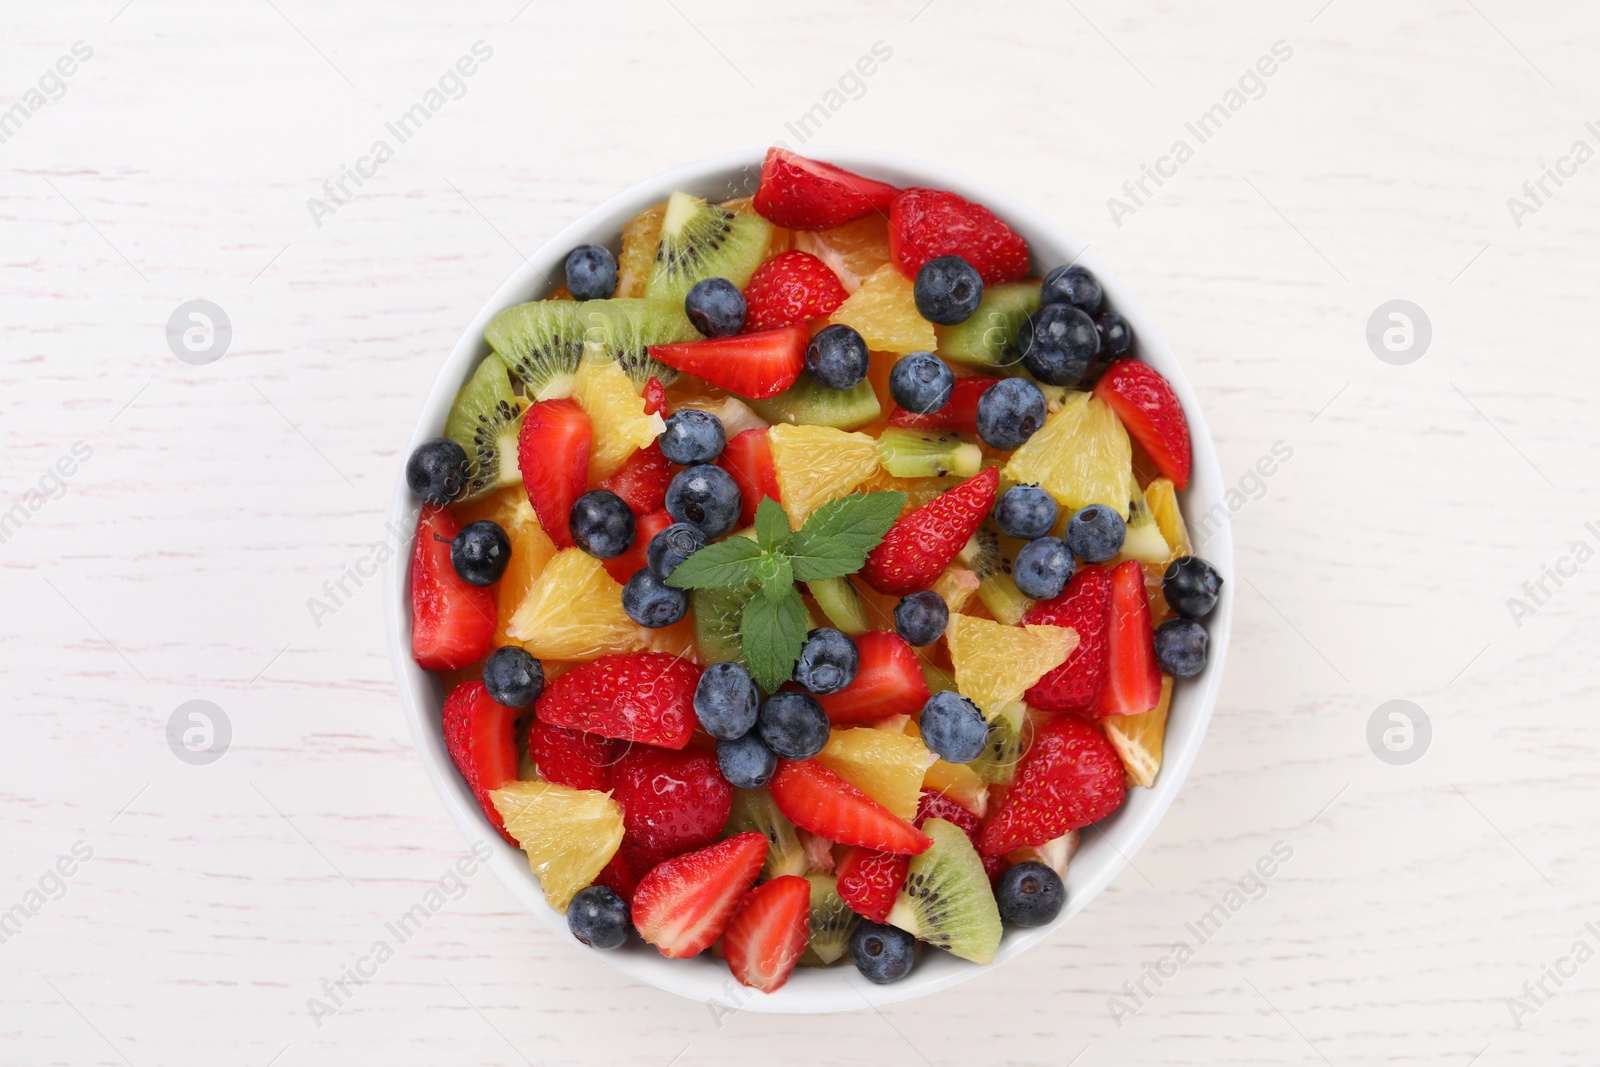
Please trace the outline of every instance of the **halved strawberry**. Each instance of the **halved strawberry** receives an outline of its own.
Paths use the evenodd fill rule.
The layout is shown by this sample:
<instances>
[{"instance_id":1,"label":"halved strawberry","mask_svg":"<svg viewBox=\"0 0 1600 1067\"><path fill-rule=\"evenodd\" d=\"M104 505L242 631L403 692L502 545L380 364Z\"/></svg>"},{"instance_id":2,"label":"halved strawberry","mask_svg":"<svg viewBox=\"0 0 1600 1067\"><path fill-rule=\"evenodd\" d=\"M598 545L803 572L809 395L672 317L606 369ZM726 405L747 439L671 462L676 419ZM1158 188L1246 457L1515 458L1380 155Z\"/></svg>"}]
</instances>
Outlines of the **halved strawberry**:
<instances>
[{"instance_id":1,"label":"halved strawberry","mask_svg":"<svg viewBox=\"0 0 1600 1067\"><path fill-rule=\"evenodd\" d=\"M1111 573L1103 566L1085 564L1077 571L1064 591L1056 598L1036 603L1022 619L1024 625L1041 624L1071 627L1078 634L1079 644L1062 664L1045 675L1026 695L1029 704L1046 711L1088 712L1098 705L1105 683L1109 660L1109 632L1113 597Z\"/></svg>"},{"instance_id":2,"label":"halved strawberry","mask_svg":"<svg viewBox=\"0 0 1600 1067\"><path fill-rule=\"evenodd\" d=\"M1159 702L1161 690L1160 670L1154 653L1152 618L1142 565L1135 559L1117 565L1111 575L1112 593L1111 619L1107 634L1107 666L1106 681L1093 712L1098 717L1137 714L1153 709Z\"/></svg>"},{"instance_id":3,"label":"halved strawberry","mask_svg":"<svg viewBox=\"0 0 1600 1067\"><path fill-rule=\"evenodd\" d=\"M624 500L638 518L663 507L666 492L673 475L670 463L662 453L658 442L652 442L649 446L635 451L616 473L601 483L600 487L613 492Z\"/></svg>"},{"instance_id":4,"label":"halved strawberry","mask_svg":"<svg viewBox=\"0 0 1600 1067\"><path fill-rule=\"evenodd\" d=\"M976 269L986 284L1019 281L1029 274L1029 255L1027 243L989 210L949 192L924 188L907 188L896 195L889 211L888 239L891 258L905 275L913 278L927 261L946 255L958 255Z\"/></svg>"},{"instance_id":5,"label":"halved strawberry","mask_svg":"<svg viewBox=\"0 0 1600 1067\"><path fill-rule=\"evenodd\" d=\"M979 816L966 807L945 794L933 789L924 789L921 793L915 822L919 828L927 818L939 818L950 822L965 831L976 847L981 832L982 822Z\"/></svg>"},{"instance_id":6,"label":"halved strawberry","mask_svg":"<svg viewBox=\"0 0 1600 1067\"><path fill-rule=\"evenodd\" d=\"M807 327L801 324L785 328L684 343L650 346L649 354L663 363L747 398L764 399L788 389L799 378L810 337Z\"/></svg>"},{"instance_id":7,"label":"halved strawberry","mask_svg":"<svg viewBox=\"0 0 1600 1067\"><path fill-rule=\"evenodd\" d=\"M999 478L998 467L990 467L898 520L880 544L869 553L860 574L872 587L882 593L897 595L928 587L962 549L992 508Z\"/></svg>"},{"instance_id":8,"label":"halved strawberry","mask_svg":"<svg viewBox=\"0 0 1600 1067\"><path fill-rule=\"evenodd\" d=\"M982 834L980 848L984 855L1001 856L1017 847L1041 845L1073 830L1107 817L1122 805L1126 791L1126 772L1115 750L1096 724L1064 718L1041 729L1018 768L1014 782Z\"/></svg>"},{"instance_id":9,"label":"halved strawberry","mask_svg":"<svg viewBox=\"0 0 1600 1067\"><path fill-rule=\"evenodd\" d=\"M558 547L571 547L573 543L568 524L571 506L586 488L592 430L589 418L574 399L557 399L533 403L525 414L518 444L518 460L525 488L542 527Z\"/></svg>"},{"instance_id":10,"label":"halved strawberry","mask_svg":"<svg viewBox=\"0 0 1600 1067\"><path fill-rule=\"evenodd\" d=\"M612 774L612 797L622 805L625 834L621 849L631 870L647 870L664 860L716 841L729 817L733 789L720 774L714 751L674 751L636 744L620 757Z\"/></svg>"},{"instance_id":11,"label":"halved strawberry","mask_svg":"<svg viewBox=\"0 0 1600 1067\"><path fill-rule=\"evenodd\" d=\"M854 845L846 850L838 865L836 887L840 896L853 911L872 922L884 922L907 876L910 856L885 852Z\"/></svg>"},{"instance_id":12,"label":"halved strawberry","mask_svg":"<svg viewBox=\"0 0 1600 1067\"><path fill-rule=\"evenodd\" d=\"M454 670L470 666L487 653L494 636L497 618L495 588L470 586L457 575L451 561L451 543L459 532L458 520L449 508L427 505L421 509L416 533L410 577L412 612L412 648L414 660L426 670Z\"/></svg>"},{"instance_id":13,"label":"halved strawberry","mask_svg":"<svg viewBox=\"0 0 1600 1067\"><path fill-rule=\"evenodd\" d=\"M744 896L722 934L722 951L734 976L741 984L770 994L785 984L807 946L810 921L810 881L797 875L783 875L754 888Z\"/></svg>"},{"instance_id":14,"label":"halved strawberry","mask_svg":"<svg viewBox=\"0 0 1600 1067\"><path fill-rule=\"evenodd\" d=\"M443 731L448 753L497 831L512 845L518 844L506 830L501 816L489 798L490 791L518 778L519 763L514 728L517 712L491 699L481 681L465 681L452 690L443 708Z\"/></svg>"},{"instance_id":15,"label":"halved strawberry","mask_svg":"<svg viewBox=\"0 0 1600 1067\"><path fill-rule=\"evenodd\" d=\"M697 721L693 709L693 697L702 669L691 661L667 653L642 652L606 655L565 672L547 687L536 703L537 717L542 721L595 734L673 749L684 748Z\"/></svg>"},{"instance_id":16,"label":"halved strawberry","mask_svg":"<svg viewBox=\"0 0 1600 1067\"><path fill-rule=\"evenodd\" d=\"M1192 450L1190 435L1183 409L1170 384L1159 372L1140 360L1125 358L1112 362L1095 387L1093 392L1113 409L1128 431L1155 463L1160 473L1171 480L1177 490L1185 490L1191 474Z\"/></svg>"},{"instance_id":17,"label":"halved strawberry","mask_svg":"<svg viewBox=\"0 0 1600 1067\"><path fill-rule=\"evenodd\" d=\"M614 580L624 585L639 570L647 566L647 553L650 540L663 529L672 524L671 516L662 508L640 515L636 520L636 527L634 540L628 549L621 555L602 561L602 565Z\"/></svg>"},{"instance_id":18,"label":"halved strawberry","mask_svg":"<svg viewBox=\"0 0 1600 1067\"><path fill-rule=\"evenodd\" d=\"M749 890L761 870L770 844L765 834L749 830L707 847L663 862L641 877L632 898L632 919L642 938L669 958L687 958L701 953L721 935L745 893Z\"/></svg>"},{"instance_id":19,"label":"halved strawberry","mask_svg":"<svg viewBox=\"0 0 1600 1067\"><path fill-rule=\"evenodd\" d=\"M950 399L945 406L932 413L920 414L897 407L892 410L889 420L891 426L943 431L952 431L973 434L977 434L977 405L983 393L1001 379L982 377L955 380Z\"/></svg>"},{"instance_id":20,"label":"halved strawberry","mask_svg":"<svg viewBox=\"0 0 1600 1067\"><path fill-rule=\"evenodd\" d=\"M832 165L805 158L776 147L768 149L754 202L756 211L771 222L788 229L821 230L839 226L872 213L887 211L897 191L892 185L863 177Z\"/></svg>"},{"instance_id":21,"label":"halved strawberry","mask_svg":"<svg viewBox=\"0 0 1600 1067\"><path fill-rule=\"evenodd\" d=\"M772 257L758 267L743 292L746 303L745 331L750 332L786 327L831 314L849 295L835 273L819 257L803 251L791 250Z\"/></svg>"},{"instance_id":22,"label":"halved strawberry","mask_svg":"<svg viewBox=\"0 0 1600 1067\"><path fill-rule=\"evenodd\" d=\"M664 411L667 405L667 399L665 389L659 378L652 376L647 381L641 393L644 404L644 413L648 415L660 413Z\"/></svg>"},{"instance_id":23,"label":"halved strawberry","mask_svg":"<svg viewBox=\"0 0 1600 1067\"><path fill-rule=\"evenodd\" d=\"M897 854L920 854L932 845L928 837L831 770L814 761L780 760L778 768L768 784L768 789L780 811L796 826L840 844L859 845Z\"/></svg>"},{"instance_id":24,"label":"halved strawberry","mask_svg":"<svg viewBox=\"0 0 1600 1067\"><path fill-rule=\"evenodd\" d=\"M741 526L750 526L754 521L754 514L762 498L767 497L781 503L780 494L766 428L744 430L728 441L716 463L733 477L740 491L742 503Z\"/></svg>"},{"instance_id":25,"label":"halved strawberry","mask_svg":"<svg viewBox=\"0 0 1600 1067\"><path fill-rule=\"evenodd\" d=\"M624 899L631 901L638 884L638 876L631 871L620 849L619 849L595 879L594 884L606 886L611 889Z\"/></svg>"},{"instance_id":26,"label":"halved strawberry","mask_svg":"<svg viewBox=\"0 0 1600 1067\"><path fill-rule=\"evenodd\" d=\"M607 791L611 790L612 766L617 761L620 744L614 739L554 725L535 719L530 726L529 751L541 779L576 789Z\"/></svg>"},{"instance_id":27,"label":"halved strawberry","mask_svg":"<svg viewBox=\"0 0 1600 1067\"><path fill-rule=\"evenodd\" d=\"M915 715L929 698L929 691L916 653L904 639L892 631L874 630L855 637L860 662L856 678L842 690L816 697L834 726L870 722L900 714Z\"/></svg>"}]
</instances>

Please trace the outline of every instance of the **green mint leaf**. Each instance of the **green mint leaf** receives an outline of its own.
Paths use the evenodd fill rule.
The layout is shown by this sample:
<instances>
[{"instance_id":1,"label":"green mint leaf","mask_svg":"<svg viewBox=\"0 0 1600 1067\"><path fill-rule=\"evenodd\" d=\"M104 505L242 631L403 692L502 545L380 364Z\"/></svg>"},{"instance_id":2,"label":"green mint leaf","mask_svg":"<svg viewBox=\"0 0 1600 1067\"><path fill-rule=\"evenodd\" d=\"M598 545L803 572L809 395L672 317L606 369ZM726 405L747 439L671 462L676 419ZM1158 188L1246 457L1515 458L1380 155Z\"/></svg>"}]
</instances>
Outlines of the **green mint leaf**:
<instances>
[{"instance_id":1,"label":"green mint leaf","mask_svg":"<svg viewBox=\"0 0 1600 1067\"><path fill-rule=\"evenodd\" d=\"M739 587L761 580L760 564L765 555L757 543L745 537L735 536L708 546L696 552L678 566L666 580L666 584L681 589L714 588L718 589Z\"/></svg>"},{"instance_id":2,"label":"green mint leaf","mask_svg":"<svg viewBox=\"0 0 1600 1067\"><path fill-rule=\"evenodd\" d=\"M791 677L807 633L806 611L800 596L791 584L784 596L772 599L764 595L752 598L744 607L741 623L741 652L752 677L765 692L774 692Z\"/></svg>"},{"instance_id":3,"label":"green mint leaf","mask_svg":"<svg viewBox=\"0 0 1600 1067\"><path fill-rule=\"evenodd\" d=\"M781 599L793 589L794 579L791 561L787 556L775 554L762 561L763 574L762 579L762 591L764 595L773 600Z\"/></svg>"},{"instance_id":4,"label":"green mint leaf","mask_svg":"<svg viewBox=\"0 0 1600 1067\"><path fill-rule=\"evenodd\" d=\"M788 540L791 532L788 518L781 505L769 497L765 497L759 504L755 514L754 523L758 541L765 550L772 551L781 549Z\"/></svg>"},{"instance_id":5,"label":"green mint leaf","mask_svg":"<svg viewBox=\"0 0 1600 1067\"><path fill-rule=\"evenodd\" d=\"M845 576L858 571L864 563L866 555L879 544L898 518L906 497L906 493L894 491L850 495L825 504L811 515L801 530L792 535L784 552L792 559L794 578L809 581Z\"/></svg>"}]
</instances>

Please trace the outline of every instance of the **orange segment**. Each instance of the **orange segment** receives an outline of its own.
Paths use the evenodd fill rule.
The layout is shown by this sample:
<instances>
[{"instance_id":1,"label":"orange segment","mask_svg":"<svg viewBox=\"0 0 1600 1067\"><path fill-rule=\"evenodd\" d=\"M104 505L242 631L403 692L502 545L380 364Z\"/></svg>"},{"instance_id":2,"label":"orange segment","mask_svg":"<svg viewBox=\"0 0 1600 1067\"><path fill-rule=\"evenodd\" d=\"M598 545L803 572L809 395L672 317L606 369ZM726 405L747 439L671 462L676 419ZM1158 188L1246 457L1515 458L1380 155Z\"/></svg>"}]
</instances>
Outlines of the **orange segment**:
<instances>
[{"instance_id":1,"label":"orange segment","mask_svg":"<svg viewBox=\"0 0 1600 1067\"><path fill-rule=\"evenodd\" d=\"M592 427L592 443L589 467L589 481L598 482L615 474L638 449L648 447L666 427L661 414L645 414L644 401L619 362L585 358L574 379L573 397L589 417Z\"/></svg>"},{"instance_id":2,"label":"orange segment","mask_svg":"<svg viewBox=\"0 0 1600 1067\"><path fill-rule=\"evenodd\" d=\"M1165 727L1168 715L1174 679L1163 675L1160 700L1154 709L1138 714L1122 716L1112 716L1102 720L1108 738L1120 756L1130 777L1140 786L1152 787L1161 766Z\"/></svg>"},{"instance_id":3,"label":"orange segment","mask_svg":"<svg viewBox=\"0 0 1600 1067\"><path fill-rule=\"evenodd\" d=\"M798 232L793 235L794 247L817 256L831 268L849 293L855 293L865 279L890 262L886 217L875 213L866 217L833 229L817 232Z\"/></svg>"},{"instance_id":4,"label":"orange segment","mask_svg":"<svg viewBox=\"0 0 1600 1067\"><path fill-rule=\"evenodd\" d=\"M618 284L615 297L643 297L657 252L662 224L666 210L666 203L661 203L645 209L627 223L622 232L622 252L618 262Z\"/></svg>"},{"instance_id":5,"label":"orange segment","mask_svg":"<svg viewBox=\"0 0 1600 1067\"><path fill-rule=\"evenodd\" d=\"M523 488L512 486L470 503L452 506L462 525L483 519L495 522L505 531L512 545L512 555L505 572L496 586L497 624L493 647L516 643L506 632L512 616L556 553L557 548L542 528Z\"/></svg>"},{"instance_id":6,"label":"orange segment","mask_svg":"<svg viewBox=\"0 0 1600 1067\"><path fill-rule=\"evenodd\" d=\"M1014 452L1002 473L1016 484L1039 484L1053 495L1067 514L1097 502L1110 506L1126 519L1133 490L1130 438L1119 419L1103 401L1085 392L1068 393L1059 412L1049 415L1043 427Z\"/></svg>"},{"instance_id":7,"label":"orange segment","mask_svg":"<svg viewBox=\"0 0 1600 1067\"><path fill-rule=\"evenodd\" d=\"M1017 701L1045 674L1061 664L1078 644L1078 636L1072 628L1046 625L1011 626L958 613L951 617L946 636L960 692L980 705L988 714L997 706Z\"/></svg>"},{"instance_id":8,"label":"orange segment","mask_svg":"<svg viewBox=\"0 0 1600 1067\"><path fill-rule=\"evenodd\" d=\"M770 429L768 439L783 505L795 529L800 528L812 511L828 501L850 493L880 468L876 441L871 436L821 426L778 424Z\"/></svg>"},{"instance_id":9,"label":"orange segment","mask_svg":"<svg viewBox=\"0 0 1600 1067\"><path fill-rule=\"evenodd\" d=\"M593 882L620 846L624 833L621 805L604 792L574 789L541 781L519 781L490 792L490 798L512 836L524 850L551 906L563 912L574 895Z\"/></svg>"},{"instance_id":10,"label":"orange segment","mask_svg":"<svg viewBox=\"0 0 1600 1067\"><path fill-rule=\"evenodd\" d=\"M915 818L925 772L934 758L919 739L905 734L867 727L833 730L828 744L815 759L864 792L898 816L909 821Z\"/></svg>"},{"instance_id":11,"label":"orange segment","mask_svg":"<svg viewBox=\"0 0 1600 1067\"><path fill-rule=\"evenodd\" d=\"M880 352L910 353L916 351L932 351L938 343L933 324L921 316L916 307L913 295L913 282L892 265L885 265L864 280L860 288L835 310L829 321L850 326L860 333L870 350Z\"/></svg>"},{"instance_id":12,"label":"orange segment","mask_svg":"<svg viewBox=\"0 0 1600 1067\"><path fill-rule=\"evenodd\" d=\"M647 647L646 633L627 616L621 603L622 587L605 570L601 561L576 548L562 550L552 558L510 620L506 633L536 657L587 662L605 654L638 651Z\"/></svg>"}]
</instances>

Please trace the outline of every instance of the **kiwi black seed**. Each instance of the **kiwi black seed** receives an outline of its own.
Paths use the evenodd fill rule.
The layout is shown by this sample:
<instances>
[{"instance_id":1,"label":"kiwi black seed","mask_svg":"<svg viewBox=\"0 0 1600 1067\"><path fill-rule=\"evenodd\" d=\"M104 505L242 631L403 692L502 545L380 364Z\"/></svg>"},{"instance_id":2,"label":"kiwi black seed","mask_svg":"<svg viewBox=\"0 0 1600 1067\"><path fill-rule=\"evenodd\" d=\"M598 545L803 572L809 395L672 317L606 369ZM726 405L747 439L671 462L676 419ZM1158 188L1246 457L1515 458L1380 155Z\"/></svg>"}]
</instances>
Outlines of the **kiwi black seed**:
<instances>
[{"instance_id":1,"label":"kiwi black seed","mask_svg":"<svg viewBox=\"0 0 1600 1067\"><path fill-rule=\"evenodd\" d=\"M846 953L851 933L859 921L859 917L837 892L837 880L833 875L813 874L806 877L811 884L809 934L807 949L799 961L801 966L824 966L832 964Z\"/></svg>"},{"instance_id":2,"label":"kiwi black seed","mask_svg":"<svg viewBox=\"0 0 1600 1067\"><path fill-rule=\"evenodd\" d=\"M688 292L698 281L721 276L742 290L763 259L771 240L772 225L758 215L720 207L683 192L675 192L668 201L655 261L646 292L647 297L681 304Z\"/></svg>"}]
</instances>

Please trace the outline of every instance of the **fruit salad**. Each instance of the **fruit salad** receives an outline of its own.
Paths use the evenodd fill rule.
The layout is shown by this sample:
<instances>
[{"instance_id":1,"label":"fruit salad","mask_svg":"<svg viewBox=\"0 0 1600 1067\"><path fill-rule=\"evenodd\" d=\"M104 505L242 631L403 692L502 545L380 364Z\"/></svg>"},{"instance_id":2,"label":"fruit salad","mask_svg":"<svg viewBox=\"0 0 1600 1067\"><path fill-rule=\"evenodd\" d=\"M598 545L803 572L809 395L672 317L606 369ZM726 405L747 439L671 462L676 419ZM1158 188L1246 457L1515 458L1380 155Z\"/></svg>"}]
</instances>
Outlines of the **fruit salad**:
<instances>
[{"instance_id":1,"label":"fruit salad","mask_svg":"<svg viewBox=\"0 0 1600 1067\"><path fill-rule=\"evenodd\" d=\"M770 994L800 966L853 966L872 983L897 982L934 950L987 965L1010 928L1046 925L1061 912L1077 835L1157 779L1172 688L1206 668L1207 628L1223 579L1191 549L1178 501L1190 478L1191 442L1182 406L1087 268L1035 262L1024 239L988 209L945 190L894 186L772 148L753 198L717 204L682 191L637 215L611 242L572 249L561 288L497 314L484 332L490 352L457 395L441 436L412 453L405 474L421 504L411 568L412 654L446 686L441 726L449 754L495 831L520 848L577 942L601 951L640 941L672 959L712 952L742 984Z\"/></svg>"}]
</instances>

